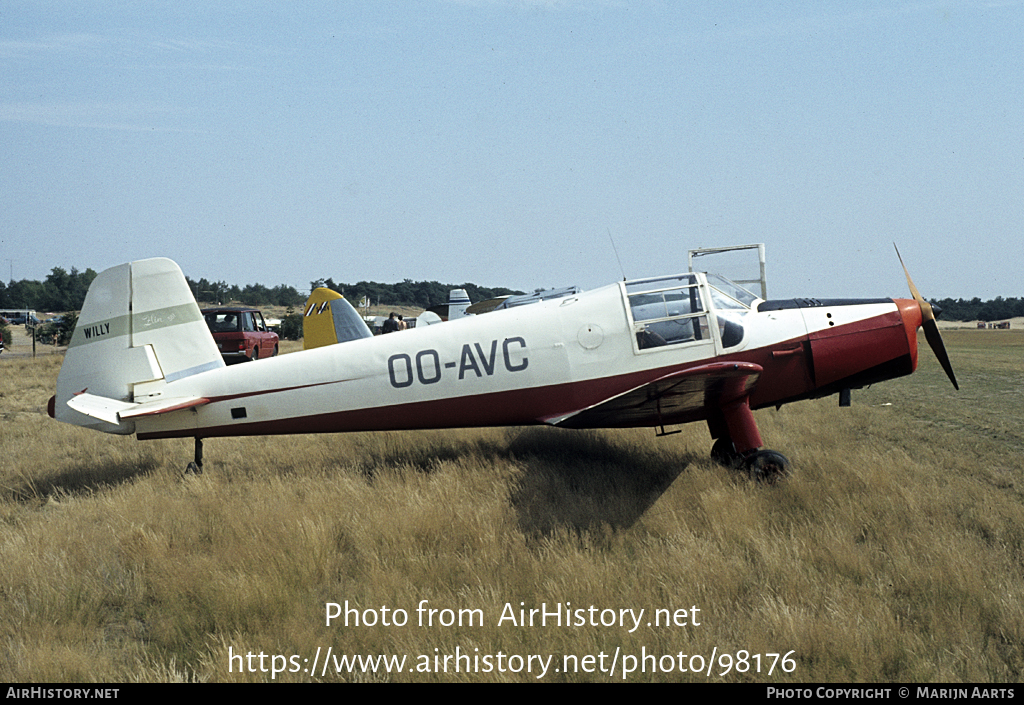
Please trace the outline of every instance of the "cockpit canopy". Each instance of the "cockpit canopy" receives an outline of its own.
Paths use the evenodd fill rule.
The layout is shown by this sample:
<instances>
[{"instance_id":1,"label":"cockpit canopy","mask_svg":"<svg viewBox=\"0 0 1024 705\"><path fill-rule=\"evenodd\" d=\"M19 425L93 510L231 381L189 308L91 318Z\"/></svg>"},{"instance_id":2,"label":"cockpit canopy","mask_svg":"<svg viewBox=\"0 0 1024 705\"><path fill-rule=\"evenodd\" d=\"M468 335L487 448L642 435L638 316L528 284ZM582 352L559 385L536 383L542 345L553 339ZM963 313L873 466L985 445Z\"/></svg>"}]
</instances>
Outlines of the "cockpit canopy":
<instances>
[{"instance_id":1,"label":"cockpit canopy","mask_svg":"<svg viewBox=\"0 0 1024 705\"><path fill-rule=\"evenodd\" d=\"M742 316L749 312L757 297L742 287L718 275L704 275L708 286L704 287L696 274L689 273L677 275L632 281L623 284L628 302L638 350L698 342L711 342L708 309L715 313L723 348L738 346L743 337Z\"/></svg>"}]
</instances>

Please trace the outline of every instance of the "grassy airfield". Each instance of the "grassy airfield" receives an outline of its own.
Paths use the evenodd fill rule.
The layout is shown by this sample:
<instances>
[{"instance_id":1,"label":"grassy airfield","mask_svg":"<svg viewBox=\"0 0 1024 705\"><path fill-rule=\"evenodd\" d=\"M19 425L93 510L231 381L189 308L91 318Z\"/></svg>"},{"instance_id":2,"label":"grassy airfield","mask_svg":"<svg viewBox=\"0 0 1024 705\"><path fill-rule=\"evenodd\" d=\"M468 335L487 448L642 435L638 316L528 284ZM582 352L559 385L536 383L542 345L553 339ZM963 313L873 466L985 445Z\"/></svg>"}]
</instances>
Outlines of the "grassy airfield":
<instances>
[{"instance_id":1,"label":"grassy airfield","mask_svg":"<svg viewBox=\"0 0 1024 705\"><path fill-rule=\"evenodd\" d=\"M62 357L0 358L0 680L14 682L97 681L534 681L623 681L643 681L1018 682L1024 666L1024 331L945 331L944 337L962 389L955 393L921 339L921 369L913 376L854 392L854 407L840 410L834 397L755 413L767 445L790 456L797 474L780 486L760 487L707 459L710 442L702 424L661 439L648 429L589 433L527 428L207 440L204 476L181 476L193 450L189 440L139 442L56 423L44 415ZM405 656L401 672L335 671L341 655ZM520 611L542 607L563 620L520 624ZM325 624L326 604L347 602L354 611Z\"/></svg>"}]
</instances>

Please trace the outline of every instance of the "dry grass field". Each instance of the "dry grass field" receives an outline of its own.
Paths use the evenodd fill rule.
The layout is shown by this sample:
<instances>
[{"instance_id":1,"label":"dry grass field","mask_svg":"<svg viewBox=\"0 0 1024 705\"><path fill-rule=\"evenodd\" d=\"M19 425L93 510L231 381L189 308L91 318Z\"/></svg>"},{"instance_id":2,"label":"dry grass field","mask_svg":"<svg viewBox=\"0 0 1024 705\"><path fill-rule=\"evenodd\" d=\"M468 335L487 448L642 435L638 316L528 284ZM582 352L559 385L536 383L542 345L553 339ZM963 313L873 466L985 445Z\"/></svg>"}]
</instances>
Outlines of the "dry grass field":
<instances>
[{"instance_id":1,"label":"dry grass field","mask_svg":"<svg viewBox=\"0 0 1024 705\"><path fill-rule=\"evenodd\" d=\"M854 407L840 410L834 398L756 412L766 443L791 457L796 476L777 486L758 486L707 459L710 442L702 424L661 439L649 429L587 433L531 428L207 440L205 475L182 476L192 451L190 440L141 442L58 424L44 415L62 357L0 357L0 682L241 681L388 681L1017 682L1024 667L1024 332L947 330L944 335L962 390L955 393L922 342L921 370L913 376L854 393ZM521 624L519 610L542 609L562 617ZM405 657L404 661L347 661L349 655ZM343 609L328 625L325 615L331 602Z\"/></svg>"}]
</instances>

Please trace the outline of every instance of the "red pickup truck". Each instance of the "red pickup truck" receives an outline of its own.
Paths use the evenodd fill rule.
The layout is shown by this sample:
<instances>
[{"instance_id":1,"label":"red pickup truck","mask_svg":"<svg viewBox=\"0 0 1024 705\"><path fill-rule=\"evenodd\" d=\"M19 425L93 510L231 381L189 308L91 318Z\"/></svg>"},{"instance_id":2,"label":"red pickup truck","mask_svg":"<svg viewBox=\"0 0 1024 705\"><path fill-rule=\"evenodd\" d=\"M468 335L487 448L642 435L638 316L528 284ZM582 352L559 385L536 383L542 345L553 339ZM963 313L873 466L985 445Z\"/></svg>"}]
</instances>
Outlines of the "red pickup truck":
<instances>
[{"instance_id":1,"label":"red pickup truck","mask_svg":"<svg viewBox=\"0 0 1024 705\"><path fill-rule=\"evenodd\" d=\"M219 307L202 310L206 322L226 363L230 364L245 360L253 360L276 356L279 350L279 336L266 325L261 312L257 309L248 307Z\"/></svg>"}]
</instances>

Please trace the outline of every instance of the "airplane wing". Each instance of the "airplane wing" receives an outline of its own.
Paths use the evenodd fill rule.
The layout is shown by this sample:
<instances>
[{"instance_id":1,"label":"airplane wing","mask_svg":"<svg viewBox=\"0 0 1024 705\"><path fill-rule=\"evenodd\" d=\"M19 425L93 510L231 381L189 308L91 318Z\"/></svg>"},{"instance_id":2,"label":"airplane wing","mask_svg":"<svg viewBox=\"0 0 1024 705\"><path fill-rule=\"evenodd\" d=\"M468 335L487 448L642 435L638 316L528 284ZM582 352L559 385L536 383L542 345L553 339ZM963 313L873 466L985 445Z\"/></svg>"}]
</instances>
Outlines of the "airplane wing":
<instances>
[{"instance_id":1,"label":"airplane wing","mask_svg":"<svg viewBox=\"0 0 1024 705\"><path fill-rule=\"evenodd\" d=\"M472 304L466 309L466 313L480 314L489 312L500 306L506 299L510 298L510 294L505 296L501 296Z\"/></svg>"},{"instance_id":2,"label":"airplane wing","mask_svg":"<svg viewBox=\"0 0 1024 705\"><path fill-rule=\"evenodd\" d=\"M499 309L512 308L557 298L563 298L582 292L578 286L566 286L566 287L538 290L531 294L513 295L502 296L473 304L466 309L466 313L480 314Z\"/></svg>"},{"instance_id":3,"label":"airplane wing","mask_svg":"<svg viewBox=\"0 0 1024 705\"><path fill-rule=\"evenodd\" d=\"M586 408L545 419L546 423L566 428L631 427L669 424L706 417L704 409L717 408L749 395L764 368L753 363L735 362L714 362L671 373Z\"/></svg>"}]
</instances>

